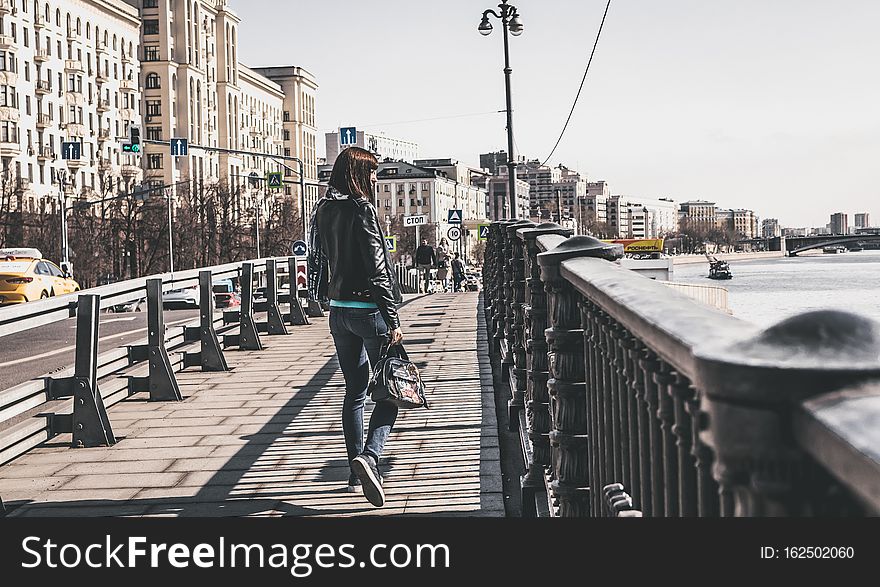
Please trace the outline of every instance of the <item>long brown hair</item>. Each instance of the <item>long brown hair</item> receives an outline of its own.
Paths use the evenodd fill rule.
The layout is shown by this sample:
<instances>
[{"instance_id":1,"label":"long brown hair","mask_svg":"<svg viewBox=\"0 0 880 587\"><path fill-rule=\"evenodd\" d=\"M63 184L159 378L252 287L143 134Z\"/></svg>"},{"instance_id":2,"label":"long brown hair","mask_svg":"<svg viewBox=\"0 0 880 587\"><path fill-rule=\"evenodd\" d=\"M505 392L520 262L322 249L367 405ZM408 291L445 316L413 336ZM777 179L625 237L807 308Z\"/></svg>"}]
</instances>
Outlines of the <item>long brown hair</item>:
<instances>
[{"instance_id":1,"label":"long brown hair","mask_svg":"<svg viewBox=\"0 0 880 587\"><path fill-rule=\"evenodd\" d=\"M368 151L358 147L349 147L341 152L335 161L329 182L330 186L342 193L352 196L372 200L373 196L371 177L371 171L378 169L378 162L375 156Z\"/></svg>"}]
</instances>

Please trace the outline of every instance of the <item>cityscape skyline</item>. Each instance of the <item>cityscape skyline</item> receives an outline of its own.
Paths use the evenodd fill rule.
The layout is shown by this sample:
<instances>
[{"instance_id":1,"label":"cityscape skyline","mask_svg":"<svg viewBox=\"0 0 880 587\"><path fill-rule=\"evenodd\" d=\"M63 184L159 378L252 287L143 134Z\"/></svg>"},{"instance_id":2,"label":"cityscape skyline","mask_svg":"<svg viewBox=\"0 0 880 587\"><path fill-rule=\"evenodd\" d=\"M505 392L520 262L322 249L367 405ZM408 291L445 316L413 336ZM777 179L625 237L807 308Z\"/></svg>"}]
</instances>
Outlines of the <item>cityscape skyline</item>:
<instances>
[{"instance_id":1,"label":"cityscape skyline","mask_svg":"<svg viewBox=\"0 0 880 587\"><path fill-rule=\"evenodd\" d=\"M573 121L551 164L562 163L587 175L591 181L606 180L620 193L680 200L712 199L755 210L792 226L813 226L827 223L829 187L838 209L879 214L871 205L878 199L870 171L880 152L879 80L863 74L867 56L880 50L880 42L869 28L880 16L880 7L863 0L844 13L818 2L781 1L769 6L749 0L726 8L684 0L662 6L613 4ZM288 62L307 68L318 79L317 132L334 132L340 125L386 133L421 144L424 157L453 157L474 165L479 153L503 148L505 140L501 29L484 38L475 30L482 12L490 4L451 0L436 14L430 5L389 0L376 7L337 0L317 6L234 0L229 4L242 17L240 58L253 67ZM606 2L590 0L574 5L556 0L539 3L516 1L526 31L511 40L514 128L518 155L542 159L551 150L576 92ZM285 33L290 24L308 22L293 35ZM351 50L363 43L365 52ZM760 8L761 20L751 17Z\"/></svg>"}]
</instances>

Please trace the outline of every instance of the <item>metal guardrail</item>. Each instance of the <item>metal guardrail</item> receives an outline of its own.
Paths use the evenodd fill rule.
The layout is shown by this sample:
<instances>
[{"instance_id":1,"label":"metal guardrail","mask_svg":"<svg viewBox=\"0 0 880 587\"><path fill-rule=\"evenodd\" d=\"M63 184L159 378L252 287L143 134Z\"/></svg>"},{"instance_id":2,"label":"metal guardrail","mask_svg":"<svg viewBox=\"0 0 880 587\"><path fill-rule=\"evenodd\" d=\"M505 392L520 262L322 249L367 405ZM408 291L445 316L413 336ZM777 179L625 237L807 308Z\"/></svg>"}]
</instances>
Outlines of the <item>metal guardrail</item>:
<instances>
[{"instance_id":1,"label":"metal guardrail","mask_svg":"<svg viewBox=\"0 0 880 587\"><path fill-rule=\"evenodd\" d=\"M287 334L277 304L278 267L287 265L292 259L262 259L121 282L38 302L0 309L0 336L11 335L76 316L76 358L74 367L0 391L0 464L5 463L58 434L72 433L72 447L111 445L116 441L105 409L137 392L149 392L151 400L178 401L181 397L174 373L188 367L199 366L206 371L229 370L217 334L241 327L245 323L256 326L252 307L243 308L235 324L227 325L222 316L215 316L212 282L217 279L239 279L246 298L252 303L253 281L266 274L269 306L261 309L269 314L272 325L269 334ZM147 344L124 347L98 354L99 310L147 297ZM186 325L167 332L163 320L162 292L195 285L200 286L200 314L197 326ZM298 300L291 304L290 325L308 324Z\"/></svg>"},{"instance_id":2,"label":"metal guardrail","mask_svg":"<svg viewBox=\"0 0 880 587\"><path fill-rule=\"evenodd\" d=\"M682 517L877 515L880 511L880 443L875 424L880 414L880 325L868 319L838 311L808 312L763 329L703 305L667 287L612 263L623 251L590 237L574 237L559 225L504 221L491 224L484 268L484 292L490 346L511 389L510 423L520 430L528 472L522 479L523 515L537 515L536 499L546 491L549 512L557 516Z\"/></svg>"}]
</instances>

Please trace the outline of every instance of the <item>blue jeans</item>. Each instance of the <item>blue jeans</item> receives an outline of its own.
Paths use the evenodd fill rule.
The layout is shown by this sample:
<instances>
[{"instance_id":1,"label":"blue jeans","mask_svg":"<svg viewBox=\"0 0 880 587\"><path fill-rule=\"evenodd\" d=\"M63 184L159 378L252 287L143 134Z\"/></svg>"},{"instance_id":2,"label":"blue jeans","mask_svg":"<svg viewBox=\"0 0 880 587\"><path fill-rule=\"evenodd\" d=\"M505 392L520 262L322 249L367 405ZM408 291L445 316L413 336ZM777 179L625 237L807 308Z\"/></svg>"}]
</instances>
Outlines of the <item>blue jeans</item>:
<instances>
[{"instance_id":1,"label":"blue jeans","mask_svg":"<svg viewBox=\"0 0 880 587\"><path fill-rule=\"evenodd\" d=\"M363 429L363 412L370 375L370 366L377 362L382 344L387 341L388 327L378 309L331 307L329 319L330 327L346 387L342 418L347 454L349 462L362 453L370 455L378 462L398 413L398 407L390 403L381 401L374 406L365 443Z\"/></svg>"}]
</instances>

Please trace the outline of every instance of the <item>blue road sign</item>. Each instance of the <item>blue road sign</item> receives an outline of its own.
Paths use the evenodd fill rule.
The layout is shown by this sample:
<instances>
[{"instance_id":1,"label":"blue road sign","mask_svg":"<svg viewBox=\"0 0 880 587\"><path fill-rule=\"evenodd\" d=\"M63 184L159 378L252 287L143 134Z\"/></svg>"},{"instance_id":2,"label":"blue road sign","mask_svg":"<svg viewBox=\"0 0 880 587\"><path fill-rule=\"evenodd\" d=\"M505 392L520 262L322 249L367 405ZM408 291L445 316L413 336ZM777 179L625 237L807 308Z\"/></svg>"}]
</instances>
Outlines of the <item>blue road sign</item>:
<instances>
[{"instance_id":1,"label":"blue road sign","mask_svg":"<svg viewBox=\"0 0 880 587\"><path fill-rule=\"evenodd\" d=\"M448 212L448 224L461 224L463 215L462 210L458 209L449 209Z\"/></svg>"},{"instance_id":2,"label":"blue road sign","mask_svg":"<svg viewBox=\"0 0 880 587\"><path fill-rule=\"evenodd\" d=\"M171 150L170 152L172 156L188 156L188 139L184 138L172 138L170 142Z\"/></svg>"},{"instance_id":3,"label":"blue road sign","mask_svg":"<svg viewBox=\"0 0 880 587\"><path fill-rule=\"evenodd\" d=\"M283 174L280 172L271 172L267 174L268 188L283 188Z\"/></svg>"},{"instance_id":4,"label":"blue road sign","mask_svg":"<svg viewBox=\"0 0 880 587\"><path fill-rule=\"evenodd\" d=\"M70 142L62 142L62 159L67 160L79 160L81 157L81 144L77 141Z\"/></svg>"},{"instance_id":5,"label":"blue road sign","mask_svg":"<svg viewBox=\"0 0 880 587\"><path fill-rule=\"evenodd\" d=\"M293 243L292 248L293 255L299 257L306 256L307 252L307 245L305 241L301 240L298 240Z\"/></svg>"},{"instance_id":6,"label":"blue road sign","mask_svg":"<svg viewBox=\"0 0 880 587\"><path fill-rule=\"evenodd\" d=\"M354 146L357 142L357 132L356 127L344 127L340 129L339 134L340 146L344 147L347 146Z\"/></svg>"}]
</instances>

